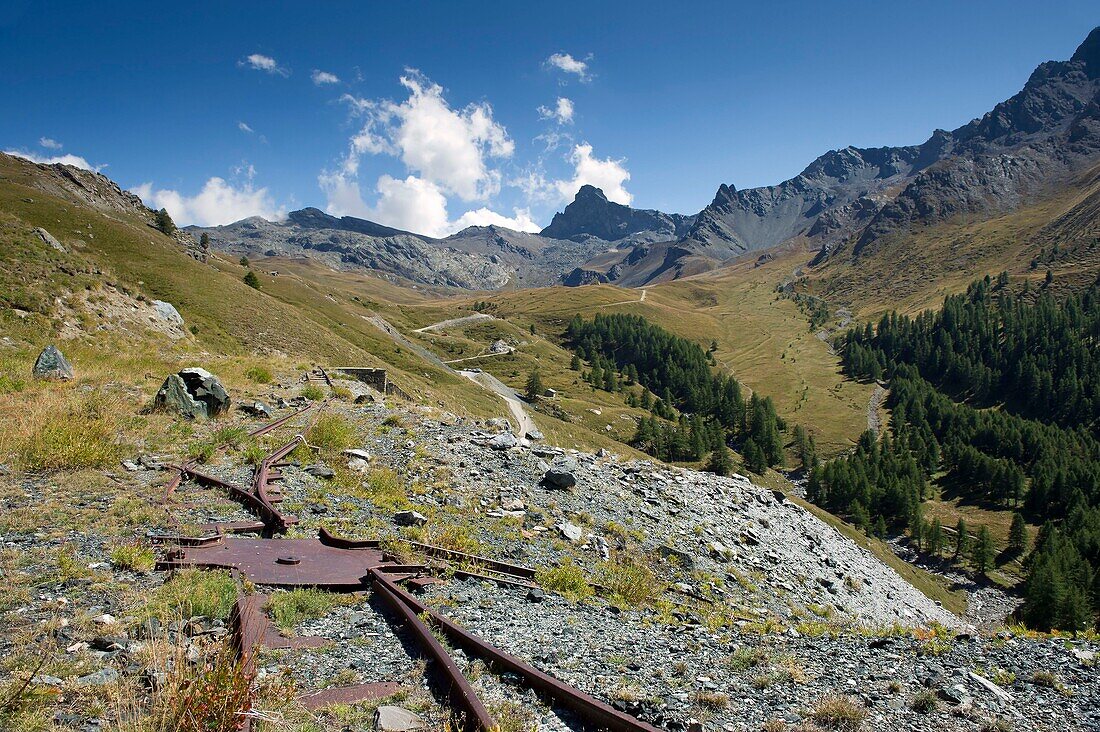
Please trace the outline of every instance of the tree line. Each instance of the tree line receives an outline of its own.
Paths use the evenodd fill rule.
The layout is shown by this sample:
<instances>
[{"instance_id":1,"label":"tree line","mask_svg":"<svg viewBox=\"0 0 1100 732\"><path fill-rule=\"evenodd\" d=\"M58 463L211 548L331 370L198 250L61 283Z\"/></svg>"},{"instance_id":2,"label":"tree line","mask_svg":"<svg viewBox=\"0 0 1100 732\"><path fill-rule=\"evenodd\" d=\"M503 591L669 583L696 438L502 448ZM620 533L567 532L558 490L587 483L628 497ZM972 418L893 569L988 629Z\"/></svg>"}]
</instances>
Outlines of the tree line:
<instances>
[{"instance_id":1,"label":"tree line","mask_svg":"<svg viewBox=\"0 0 1100 732\"><path fill-rule=\"evenodd\" d=\"M913 319L892 312L877 323L848 332L842 353L846 369L858 378L891 380L892 435L864 435L852 454L814 470L808 491L812 499L870 529L907 526L919 545L928 532L920 510L933 474L968 499L1022 514L1014 523L1012 543L1021 554L1027 549L1019 539L1025 515L1043 526L1026 560L1025 600L1019 616L1033 628L1079 629L1096 624L1100 608L1100 442L1097 438L1098 375L1097 342L1100 337L1100 287L1057 301L1047 293L1011 293L1004 275L995 282L987 278L971 285L966 294L948 297L939 313L925 312Z\"/></svg>"},{"instance_id":2,"label":"tree line","mask_svg":"<svg viewBox=\"0 0 1100 732\"><path fill-rule=\"evenodd\" d=\"M675 335L635 314L598 314L589 322L576 315L567 326L566 338L575 355L573 368L580 370L586 361L590 367L581 376L595 388L626 392L626 403L649 410L655 416L641 420L631 445L663 460L696 461L711 453L709 466L716 472L730 472L729 444L741 451L748 469L759 473L784 461L783 420L777 416L772 400L753 393L747 402L735 377L713 369L713 343L710 353L694 342Z\"/></svg>"}]
</instances>

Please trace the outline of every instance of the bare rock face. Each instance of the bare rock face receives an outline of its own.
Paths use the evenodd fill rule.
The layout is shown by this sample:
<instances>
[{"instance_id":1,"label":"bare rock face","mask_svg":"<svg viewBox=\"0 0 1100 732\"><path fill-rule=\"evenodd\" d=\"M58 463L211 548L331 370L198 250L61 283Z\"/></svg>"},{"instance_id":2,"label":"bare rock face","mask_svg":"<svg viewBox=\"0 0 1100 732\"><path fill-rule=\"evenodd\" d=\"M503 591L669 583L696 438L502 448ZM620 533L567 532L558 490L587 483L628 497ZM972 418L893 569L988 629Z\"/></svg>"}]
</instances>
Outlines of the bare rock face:
<instances>
[{"instance_id":1,"label":"bare rock face","mask_svg":"<svg viewBox=\"0 0 1100 732\"><path fill-rule=\"evenodd\" d=\"M213 417L229 409L232 401L218 378L204 369L194 367L181 370L178 374L169 375L155 396L154 403L157 408L175 411L190 419L198 417Z\"/></svg>"},{"instance_id":2,"label":"bare rock face","mask_svg":"<svg viewBox=\"0 0 1100 732\"><path fill-rule=\"evenodd\" d=\"M73 368L63 354L53 345L49 345L40 353L33 367L33 373L36 378L45 379L70 380L74 377Z\"/></svg>"}]
</instances>

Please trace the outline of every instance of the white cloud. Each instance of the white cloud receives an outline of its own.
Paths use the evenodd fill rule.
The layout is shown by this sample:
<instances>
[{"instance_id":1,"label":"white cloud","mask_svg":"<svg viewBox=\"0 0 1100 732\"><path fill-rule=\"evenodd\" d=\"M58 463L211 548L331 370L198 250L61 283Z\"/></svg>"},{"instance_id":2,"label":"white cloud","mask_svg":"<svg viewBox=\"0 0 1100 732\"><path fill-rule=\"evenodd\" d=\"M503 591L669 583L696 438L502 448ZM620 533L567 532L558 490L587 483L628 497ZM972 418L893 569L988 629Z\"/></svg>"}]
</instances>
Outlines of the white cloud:
<instances>
[{"instance_id":1,"label":"white cloud","mask_svg":"<svg viewBox=\"0 0 1100 732\"><path fill-rule=\"evenodd\" d=\"M59 150L63 148L63 144L51 138L43 136L39 141L40 146L47 149L55 150Z\"/></svg>"},{"instance_id":2,"label":"white cloud","mask_svg":"<svg viewBox=\"0 0 1100 732\"><path fill-rule=\"evenodd\" d=\"M250 134L252 134L254 131L248 124L242 121L238 121L238 129L243 132Z\"/></svg>"},{"instance_id":3,"label":"white cloud","mask_svg":"<svg viewBox=\"0 0 1100 732\"><path fill-rule=\"evenodd\" d=\"M311 76L313 84L320 86L328 84L335 84L340 82L339 78L334 74L320 70L314 69Z\"/></svg>"},{"instance_id":4,"label":"white cloud","mask_svg":"<svg viewBox=\"0 0 1100 732\"><path fill-rule=\"evenodd\" d=\"M260 216L269 220L280 220L286 217L285 208L276 205L270 195L267 188L254 188L250 180L242 186L237 186L219 177L210 177L199 193L193 196L186 196L174 190L165 189L154 190L152 183L144 183L131 189L136 194L152 209L166 208L177 225L217 226L230 223L253 216Z\"/></svg>"},{"instance_id":5,"label":"white cloud","mask_svg":"<svg viewBox=\"0 0 1100 732\"><path fill-rule=\"evenodd\" d=\"M626 205L630 204L633 197L623 186L630 178L630 174L623 165L624 160L600 159L592 156L593 148L588 142L574 146L569 158L574 167L574 175L572 179L555 181L552 185L557 189L561 200L571 200L582 185L589 184L602 189L608 200Z\"/></svg>"},{"instance_id":6,"label":"white cloud","mask_svg":"<svg viewBox=\"0 0 1100 732\"><path fill-rule=\"evenodd\" d=\"M485 226L494 225L515 230L535 233L543 228L532 219L529 209L514 209L512 217L507 217L484 207L474 210L468 211L458 218L451 226L455 232L471 226Z\"/></svg>"},{"instance_id":7,"label":"white cloud","mask_svg":"<svg viewBox=\"0 0 1100 732\"><path fill-rule=\"evenodd\" d=\"M541 119L547 120L554 119L559 125L572 123L574 115L574 105L571 99L559 97L553 109L543 106L539 106L537 110Z\"/></svg>"},{"instance_id":8,"label":"white cloud","mask_svg":"<svg viewBox=\"0 0 1100 732\"><path fill-rule=\"evenodd\" d=\"M470 226L495 225L523 231L538 231L542 228L535 223L526 209L515 209L511 218L484 207L466 212L455 221L449 219L446 196L441 188L429 181L411 175L402 180L384 174L378 179L374 193L377 199L372 206L364 200L357 179L343 172L319 175L319 183L327 198L327 212L335 216L353 216L367 219L392 227L432 237L442 238Z\"/></svg>"},{"instance_id":9,"label":"white cloud","mask_svg":"<svg viewBox=\"0 0 1100 732\"><path fill-rule=\"evenodd\" d=\"M56 156L42 156L31 152L16 150L4 150L6 154L22 158L38 164L63 164L96 172L107 166L105 165L93 166L83 157L72 154L67 154Z\"/></svg>"},{"instance_id":10,"label":"white cloud","mask_svg":"<svg viewBox=\"0 0 1100 732\"><path fill-rule=\"evenodd\" d=\"M272 57L257 53L253 53L238 63L241 66L246 66L256 70L263 71L267 73L280 75L285 77L289 75L289 70L279 66L276 60Z\"/></svg>"},{"instance_id":11,"label":"white cloud","mask_svg":"<svg viewBox=\"0 0 1100 732\"><path fill-rule=\"evenodd\" d=\"M485 199L499 192L501 174L489 166L488 159L509 159L515 150L505 128L494 120L491 106L484 102L471 104L462 109L452 109L443 96L443 89L416 71L410 70L399 80L410 94L401 104L388 100L375 101L345 96L355 112L365 117L364 125L351 141L349 152L343 163L345 173L353 175L358 171L359 156L364 153L396 155L416 175L465 200Z\"/></svg>"},{"instance_id":12,"label":"white cloud","mask_svg":"<svg viewBox=\"0 0 1100 732\"><path fill-rule=\"evenodd\" d=\"M547 60L547 64L569 74L573 74L577 76L579 80L585 82L591 79L587 61L580 60L567 53L553 53Z\"/></svg>"}]
</instances>

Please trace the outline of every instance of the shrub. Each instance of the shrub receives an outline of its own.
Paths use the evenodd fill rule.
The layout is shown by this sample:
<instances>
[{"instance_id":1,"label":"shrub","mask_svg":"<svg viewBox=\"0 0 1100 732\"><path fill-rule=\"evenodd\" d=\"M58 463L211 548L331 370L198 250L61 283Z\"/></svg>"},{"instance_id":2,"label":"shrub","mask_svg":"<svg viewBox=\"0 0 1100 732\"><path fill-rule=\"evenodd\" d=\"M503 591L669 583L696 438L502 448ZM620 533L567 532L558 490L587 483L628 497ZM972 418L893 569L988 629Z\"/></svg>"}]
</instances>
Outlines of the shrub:
<instances>
[{"instance_id":1,"label":"shrub","mask_svg":"<svg viewBox=\"0 0 1100 732\"><path fill-rule=\"evenodd\" d=\"M737 649L726 661L727 665L732 669L736 671L742 672L751 667L757 666L763 663L767 660L767 653L760 649L752 649L743 647Z\"/></svg>"},{"instance_id":2,"label":"shrub","mask_svg":"<svg viewBox=\"0 0 1100 732\"><path fill-rule=\"evenodd\" d=\"M811 717L814 722L821 726L843 732L854 732L860 729L868 714L865 707L850 697L838 695L832 695L822 699L812 713Z\"/></svg>"},{"instance_id":3,"label":"shrub","mask_svg":"<svg viewBox=\"0 0 1100 732\"><path fill-rule=\"evenodd\" d=\"M238 595L237 586L227 572L188 569L177 573L153 592L144 605L136 614L140 620L154 617L162 621L167 621L181 616L187 618L198 616L224 619L228 617Z\"/></svg>"},{"instance_id":4,"label":"shrub","mask_svg":"<svg viewBox=\"0 0 1100 732\"><path fill-rule=\"evenodd\" d=\"M270 370L263 366L253 366L245 371L244 376L249 380L256 383L267 384L273 382L273 376Z\"/></svg>"},{"instance_id":5,"label":"shrub","mask_svg":"<svg viewBox=\"0 0 1100 732\"><path fill-rule=\"evenodd\" d=\"M1046 670L1036 670L1033 674L1031 680L1033 684L1050 688L1057 688L1059 683L1058 678L1054 673Z\"/></svg>"},{"instance_id":6,"label":"shrub","mask_svg":"<svg viewBox=\"0 0 1100 732\"><path fill-rule=\"evenodd\" d=\"M306 439L309 444L323 449L336 450L342 450L351 447L355 438L355 428L341 416L334 414L326 414L321 416L307 432Z\"/></svg>"},{"instance_id":7,"label":"shrub","mask_svg":"<svg viewBox=\"0 0 1100 732\"><path fill-rule=\"evenodd\" d=\"M559 594L573 601L579 601L591 596L594 591L587 581L581 568L574 564L572 560L568 559L558 566L550 569L536 571L535 581L542 587Z\"/></svg>"},{"instance_id":8,"label":"shrub","mask_svg":"<svg viewBox=\"0 0 1100 732\"><path fill-rule=\"evenodd\" d=\"M192 664L177 658L164 686L156 691L151 717L151 728L184 732L232 732L240 728L240 713L251 706L253 678L231 648L225 644L218 644L206 652L198 663Z\"/></svg>"},{"instance_id":9,"label":"shrub","mask_svg":"<svg viewBox=\"0 0 1100 732\"><path fill-rule=\"evenodd\" d=\"M303 620L320 618L330 611L338 602L337 595L312 588L300 588L285 592L274 593L269 599L266 608L273 621L279 628L288 631Z\"/></svg>"},{"instance_id":10,"label":"shrub","mask_svg":"<svg viewBox=\"0 0 1100 732\"><path fill-rule=\"evenodd\" d=\"M124 569L139 572L144 572L152 570L155 564L155 554L151 548L137 543L129 543L115 546L109 553L111 565L118 569Z\"/></svg>"},{"instance_id":11,"label":"shrub","mask_svg":"<svg viewBox=\"0 0 1100 732\"><path fill-rule=\"evenodd\" d=\"M614 559L599 566L600 583L610 589L612 601L629 606L639 606L646 603L663 592L663 586L656 579L655 575L648 567L634 560L620 561Z\"/></svg>"},{"instance_id":12,"label":"shrub","mask_svg":"<svg viewBox=\"0 0 1100 732\"><path fill-rule=\"evenodd\" d=\"M398 510L408 506L408 500L406 495L405 484L396 471L387 467L379 467L371 470L367 477L365 488L369 498L378 507L391 510Z\"/></svg>"},{"instance_id":13,"label":"shrub","mask_svg":"<svg viewBox=\"0 0 1100 732\"><path fill-rule=\"evenodd\" d=\"M247 285L255 289L260 289L260 281L254 271L249 270L244 276L242 281Z\"/></svg>"}]
</instances>

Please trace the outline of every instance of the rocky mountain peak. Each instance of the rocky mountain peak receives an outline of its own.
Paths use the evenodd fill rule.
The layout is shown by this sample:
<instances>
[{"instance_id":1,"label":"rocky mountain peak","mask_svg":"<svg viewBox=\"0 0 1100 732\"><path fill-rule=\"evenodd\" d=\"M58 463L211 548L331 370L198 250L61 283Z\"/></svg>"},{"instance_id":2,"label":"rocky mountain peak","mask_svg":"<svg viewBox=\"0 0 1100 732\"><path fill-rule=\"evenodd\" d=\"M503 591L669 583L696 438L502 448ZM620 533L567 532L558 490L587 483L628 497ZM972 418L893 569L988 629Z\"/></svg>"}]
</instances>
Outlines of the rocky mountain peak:
<instances>
[{"instance_id":1,"label":"rocky mountain peak","mask_svg":"<svg viewBox=\"0 0 1100 732\"><path fill-rule=\"evenodd\" d=\"M1071 58L1071 62L1080 62L1084 64L1086 72L1091 79L1100 76L1100 26L1096 26L1078 48Z\"/></svg>"},{"instance_id":2,"label":"rocky mountain peak","mask_svg":"<svg viewBox=\"0 0 1100 732\"><path fill-rule=\"evenodd\" d=\"M608 200L603 190L587 184L579 189L573 201L561 212L555 214L551 224L540 232L542 236L560 239L574 239L593 237L607 241L618 241L627 237L640 235L649 240L677 238L686 232L688 217L677 214L667 214L659 211L638 209Z\"/></svg>"}]
</instances>

